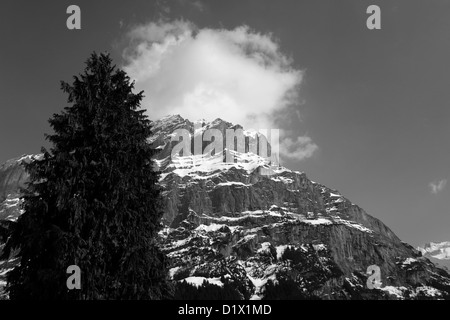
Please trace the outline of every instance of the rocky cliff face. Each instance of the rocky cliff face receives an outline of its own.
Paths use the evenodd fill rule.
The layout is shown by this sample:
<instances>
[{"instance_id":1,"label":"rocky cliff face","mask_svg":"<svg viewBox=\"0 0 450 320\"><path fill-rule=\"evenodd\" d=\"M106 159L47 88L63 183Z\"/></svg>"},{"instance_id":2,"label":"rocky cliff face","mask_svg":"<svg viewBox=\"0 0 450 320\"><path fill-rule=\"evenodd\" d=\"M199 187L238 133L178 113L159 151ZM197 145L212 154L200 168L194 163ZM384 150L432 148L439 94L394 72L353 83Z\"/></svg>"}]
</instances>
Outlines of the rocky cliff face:
<instances>
[{"instance_id":1,"label":"rocky cliff face","mask_svg":"<svg viewBox=\"0 0 450 320\"><path fill-rule=\"evenodd\" d=\"M20 187L23 187L28 178L28 176L21 165L24 162L29 162L32 156L23 156L23 157L12 159L1 165L0 166L0 200L4 201L8 194L14 193L18 191Z\"/></svg>"},{"instance_id":2,"label":"rocky cliff face","mask_svg":"<svg viewBox=\"0 0 450 320\"><path fill-rule=\"evenodd\" d=\"M29 177L24 169L23 164L34 160L38 156L28 155L24 155L24 156L10 160L0 166L0 220L9 220L14 221L21 212L19 207L20 203L20 189L25 187Z\"/></svg>"},{"instance_id":3,"label":"rocky cliff face","mask_svg":"<svg viewBox=\"0 0 450 320\"><path fill-rule=\"evenodd\" d=\"M338 191L312 181L304 173L273 165L269 160L247 152L235 152L237 160L231 163L224 161L224 154L230 150L207 156L195 154L178 157L171 156L175 143L170 140L175 129L187 129L192 135L191 142L210 128L216 129L223 133L230 128L242 128L219 119L212 122L191 122L179 116L170 116L154 122L154 134L150 142L160 151L155 160L161 174L160 183L164 189L165 209L163 220L165 226L159 234L161 247L171 259L170 275L174 281L184 281L197 285L204 281L221 287L224 279L235 284L243 298L263 299L268 285L284 280L293 281L304 297L327 299L391 299L448 298L450 293L450 276L445 270L438 268L417 250L400 240L388 227L343 196ZM367 287L367 268L374 265L380 267L381 287L372 290ZM262 139L244 130L246 151L254 138ZM26 177L19 164L14 177ZM7 205L13 200L5 198L2 205ZM11 187L6 193L13 194L17 190ZM12 217L17 216L18 202ZM1 178L0 185L6 184Z\"/></svg>"}]
</instances>

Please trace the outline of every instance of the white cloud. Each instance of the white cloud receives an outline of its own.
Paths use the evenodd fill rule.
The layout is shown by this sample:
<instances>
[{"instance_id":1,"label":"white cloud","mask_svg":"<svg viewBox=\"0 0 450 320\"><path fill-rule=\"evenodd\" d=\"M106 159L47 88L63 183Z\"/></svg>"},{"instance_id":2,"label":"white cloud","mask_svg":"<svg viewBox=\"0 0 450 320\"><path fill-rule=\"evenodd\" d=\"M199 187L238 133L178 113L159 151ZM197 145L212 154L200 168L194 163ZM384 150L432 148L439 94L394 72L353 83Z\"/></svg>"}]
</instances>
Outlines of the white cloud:
<instances>
[{"instance_id":1,"label":"white cloud","mask_svg":"<svg viewBox=\"0 0 450 320\"><path fill-rule=\"evenodd\" d=\"M446 179L441 179L443 180L435 181L434 181L429 184L430 190L431 188L431 193L436 194L442 191L446 187L447 181Z\"/></svg>"},{"instance_id":2,"label":"white cloud","mask_svg":"<svg viewBox=\"0 0 450 320\"><path fill-rule=\"evenodd\" d=\"M192 4L197 10L201 11L201 12L205 10L204 4L200 1L193 1Z\"/></svg>"},{"instance_id":3,"label":"white cloud","mask_svg":"<svg viewBox=\"0 0 450 320\"><path fill-rule=\"evenodd\" d=\"M199 29L189 21L178 20L170 22L154 22L138 26L129 32L130 45L125 49L123 55L125 62L124 69L136 83L136 89L146 91L143 106L152 120L171 114L178 114L191 120L203 119L213 120L219 117L230 122L241 124L246 128L281 129L278 120L288 112L293 112L291 107L298 102L298 89L303 77L303 72L292 67L292 61L280 51L279 45L271 35L258 33L245 26L238 27L232 30L220 29ZM283 150L292 150L287 156L292 157L296 155L301 159L311 156L316 148L309 137L298 137L285 140Z\"/></svg>"},{"instance_id":4,"label":"white cloud","mask_svg":"<svg viewBox=\"0 0 450 320\"><path fill-rule=\"evenodd\" d=\"M166 15L170 14L171 10L171 9L167 1L165 0L156 0L155 4L157 9L159 10L160 15Z\"/></svg>"},{"instance_id":5,"label":"white cloud","mask_svg":"<svg viewBox=\"0 0 450 320\"><path fill-rule=\"evenodd\" d=\"M190 6L196 10L203 12L205 9L205 5L199 0L178 0L179 3L184 6Z\"/></svg>"},{"instance_id":6,"label":"white cloud","mask_svg":"<svg viewBox=\"0 0 450 320\"><path fill-rule=\"evenodd\" d=\"M311 157L318 148L318 146L312 142L311 138L307 136L300 136L295 139L289 138L290 137L285 138L281 141L280 148L280 153L287 158L294 159L303 159Z\"/></svg>"}]
</instances>

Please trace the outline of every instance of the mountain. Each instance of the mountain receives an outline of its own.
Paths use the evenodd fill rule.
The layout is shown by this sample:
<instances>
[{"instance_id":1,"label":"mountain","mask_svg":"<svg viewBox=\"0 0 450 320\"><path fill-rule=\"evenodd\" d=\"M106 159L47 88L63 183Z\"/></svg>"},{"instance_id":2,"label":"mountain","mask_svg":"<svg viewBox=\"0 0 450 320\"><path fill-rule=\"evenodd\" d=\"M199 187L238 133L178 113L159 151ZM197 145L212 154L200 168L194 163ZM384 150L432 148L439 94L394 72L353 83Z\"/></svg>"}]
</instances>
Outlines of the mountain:
<instances>
[{"instance_id":1,"label":"mountain","mask_svg":"<svg viewBox=\"0 0 450 320\"><path fill-rule=\"evenodd\" d=\"M21 213L20 206L21 201L20 198L20 189L26 187L26 183L28 180L29 176L24 169L23 164L32 161L37 158L39 159L40 155L22 155L24 156L9 160L0 166L0 221L3 220L15 221Z\"/></svg>"},{"instance_id":2,"label":"mountain","mask_svg":"<svg viewBox=\"0 0 450 320\"><path fill-rule=\"evenodd\" d=\"M154 160L161 173L160 183L164 190L165 212L163 218L164 227L159 233L160 246L170 259L170 276L185 292L195 290L213 290L233 291L234 297L245 299L281 298L288 299L450 299L450 276L445 270L437 267L417 249L399 239L387 226L342 195L339 191L310 180L305 173L288 169L250 152L252 145L266 140L262 135L243 130L245 138L241 151L229 150L225 141L223 151L208 155L189 152L178 157L171 155L179 143L171 140L176 130L185 130L191 134L191 139L185 142L193 151L200 140L202 149L210 143L204 141L209 128L226 138L226 129L244 129L221 119L208 122L203 120L192 122L176 114L153 122L153 135L149 142L160 151ZM20 213L17 187L23 184L26 177L19 160L9 161L16 173L6 182L0 178L1 191L5 194L0 215L4 219L14 220ZM371 289L367 286L368 267L379 266L382 287ZM5 269L13 263L0 261L0 282ZM235 155L235 161L224 161L229 154ZM0 177L12 175L4 175L0 169ZM7 208L10 212L1 214Z\"/></svg>"},{"instance_id":3,"label":"mountain","mask_svg":"<svg viewBox=\"0 0 450 320\"><path fill-rule=\"evenodd\" d=\"M445 242L437 243L431 242L426 244L422 247L418 247L418 250L422 252L422 254L431 257L442 260L450 260L450 242Z\"/></svg>"},{"instance_id":4,"label":"mountain","mask_svg":"<svg viewBox=\"0 0 450 320\"><path fill-rule=\"evenodd\" d=\"M8 222L14 222L23 211L20 207L21 201L20 196L20 189L26 186L29 176L24 169L23 164L28 163L39 157L40 156L28 155L9 160L0 166L0 256L4 245L2 239ZM16 260L13 259L9 261L0 261L0 300L6 297L2 289L6 284L5 277L7 272L16 264Z\"/></svg>"},{"instance_id":5,"label":"mountain","mask_svg":"<svg viewBox=\"0 0 450 320\"><path fill-rule=\"evenodd\" d=\"M417 248L424 256L428 258L434 263L439 266L443 267L447 270L450 270L450 242L449 241L445 242L437 243L431 242L426 244L422 247Z\"/></svg>"}]
</instances>

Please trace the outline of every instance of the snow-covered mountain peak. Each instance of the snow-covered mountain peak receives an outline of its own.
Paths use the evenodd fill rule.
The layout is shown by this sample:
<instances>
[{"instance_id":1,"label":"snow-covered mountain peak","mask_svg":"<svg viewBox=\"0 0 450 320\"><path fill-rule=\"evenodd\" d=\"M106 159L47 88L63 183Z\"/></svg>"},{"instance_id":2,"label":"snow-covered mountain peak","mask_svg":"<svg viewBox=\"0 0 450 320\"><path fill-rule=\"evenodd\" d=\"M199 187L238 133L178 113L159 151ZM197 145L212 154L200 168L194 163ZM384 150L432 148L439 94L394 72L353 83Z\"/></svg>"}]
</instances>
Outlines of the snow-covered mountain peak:
<instances>
[{"instance_id":1,"label":"snow-covered mountain peak","mask_svg":"<svg viewBox=\"0 0 450 320\"><path fill-rule=\"evenodd\" d=\"M243 145L241 141L240 148L230 149L226 139L231 128L233 133L240 134L235 130L242 129L241 125L231 123L219 118L209 122L203 119L192 122L176 114L175 116L167 116L160 120L154 121L152 129L153 135L149 140L156 149L160 150L154 159L159 170L164 173L172 172L184 176L194 172L213 172L219 170L227 170L234 167L244 169L247 173L261 167L265 170L275 166L270 156L271 147L265 136L257 132L242 130ZM214 147L214 153L206 147L216 141L218 133L220 135L219 150ZM180 141L188 146L180 153L178 149L173 153L174 148ZM268 151L264 154L257 154L264 150ZM184 141L187 136L190 141Z\"/></svg>"},{"instance_id":2,"label":"snow-covered mountain peak","mask_svg":"<svg viewBox=\"0 0 450 320\"><path fill-rule=\"evenodd\" d=\"M249 151L251 138L260 140L263 136L244 130L245 148L239 151L228 148L224 141L222 152L195 152L196 146L203 150L213 141L203 139L206 129L216 129L226 138L226 129L241 129L240 125L218 119L208 122L191 121L178 115L172 115L153 122L151 144L159 150L153 161L162 174L160 180L164 208L163 223L165 227L159 233L158 242L170 261L170 278L198 285L204 282L220 287L230 285L245 299L263 299L274 283L285 283L295 298L348 299L395 299L450 298L450 276L445 270L438 268L411 246L401 240L382 222L368 214L336 190L308 179L305 173L291 170L273 163L267 158ZM19 188L27 178L20 161L27 161L27 157L14 160L10 169L0 172L0 205L0 219L11 223L19 214ZM368 266L380 267L382 288L372 290L366 287ZM191 147L173 155L173 149L178 147L180 140L174 139L174 130L187 130L186 143ZM433 243L422 250L429 251L445 249L446 245ZM4 262L0 261L0 298L1 294L2 269L6 268ZM226 154L234 156L233 161L226 161Z\"/></svg>"},{"instance_id":3,"label":"snow-covered mountain peak","mask_svg":"<svg viewBox=\"0 0 450 320\"><path fill-rule=\"evenodd\" d=\"M445 241L447 242L442 242L438 243L432 242L426 244L422 247L418 247L417 249L425 256L431 257L436 259L445 260L450 260L450 241Z\"/></svg>"}]
</instances>

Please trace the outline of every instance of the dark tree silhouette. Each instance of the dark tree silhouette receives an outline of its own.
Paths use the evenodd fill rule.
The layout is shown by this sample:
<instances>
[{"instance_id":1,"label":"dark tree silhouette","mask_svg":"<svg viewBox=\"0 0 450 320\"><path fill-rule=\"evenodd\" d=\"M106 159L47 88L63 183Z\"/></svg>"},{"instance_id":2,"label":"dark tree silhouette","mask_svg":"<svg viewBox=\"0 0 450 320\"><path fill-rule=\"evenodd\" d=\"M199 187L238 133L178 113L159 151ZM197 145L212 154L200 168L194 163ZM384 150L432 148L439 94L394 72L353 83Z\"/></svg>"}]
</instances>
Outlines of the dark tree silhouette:
<instances>
[{"instance_id":1,"label":"dark tree silhouette","mask_svg":"<svg viewBox=\"0 0 450 320\"><path fill-rule=\"evenodd\" d=\"M42 149L43 157L26 165L31 181L24 193L24 213L19 219L5 247L5 255L12 254L14 249L19 249L20 264L9 273L7 289L11 299L159 299L170 298L172 289L168 286L165 257L154 244L162 215L160 189L157 184L159 173L154 171L152 156L157 152L147 142L151 132L151 123L139 108L143 93L133 94L134 86L125 72L116 68L108 54L94 54L88 59L84 73L74 77L72 86L62 81L62 90L68 94L69 105L62 113L54 115L49 121L55 134L45 136L52 144L51 150ZM81 270L81 290L67 290L66 281L70 275L65 272L70 265L77 265Z\"/></svg>"}]
</instances>

